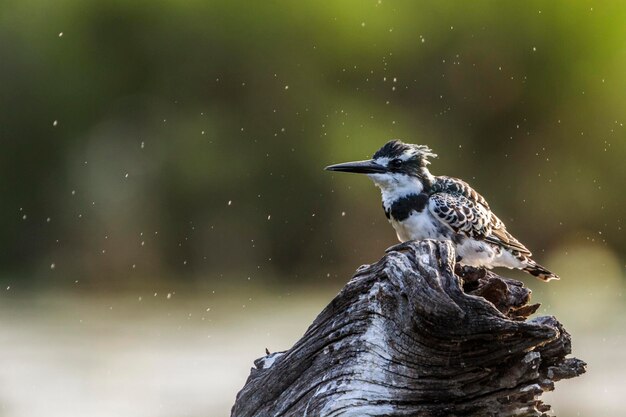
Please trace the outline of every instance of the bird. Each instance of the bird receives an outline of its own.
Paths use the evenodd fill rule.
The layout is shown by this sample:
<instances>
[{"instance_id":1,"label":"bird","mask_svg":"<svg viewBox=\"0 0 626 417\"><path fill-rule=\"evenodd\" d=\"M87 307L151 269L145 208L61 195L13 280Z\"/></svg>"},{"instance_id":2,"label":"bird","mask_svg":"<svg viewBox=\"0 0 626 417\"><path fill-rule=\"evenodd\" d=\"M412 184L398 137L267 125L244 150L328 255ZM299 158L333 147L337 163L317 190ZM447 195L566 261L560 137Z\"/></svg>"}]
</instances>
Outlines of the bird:
<instances>
[{"instance_id":1,"label":"bird","mask_svg":"<svg viewBox=\"0 0 626 417\"><path fill-rule=\"evenodd\" d=\"M531 252L507 230L505 225L493 212L485 198L463 180L448 176L433 176L428 169L429 159L438 157L428 146L405 143L399 140L390 140L375 153L372 159L331 165L324 168L329 171L366 174L381 191L383 208L387 218L395 230L400 242L429 239L452 242L456 250L457 262L462 266L491 269L495 267L505 267L524 271L544 281L559 279L558 276L533 260Z\"/></svg>"}]
</instances>

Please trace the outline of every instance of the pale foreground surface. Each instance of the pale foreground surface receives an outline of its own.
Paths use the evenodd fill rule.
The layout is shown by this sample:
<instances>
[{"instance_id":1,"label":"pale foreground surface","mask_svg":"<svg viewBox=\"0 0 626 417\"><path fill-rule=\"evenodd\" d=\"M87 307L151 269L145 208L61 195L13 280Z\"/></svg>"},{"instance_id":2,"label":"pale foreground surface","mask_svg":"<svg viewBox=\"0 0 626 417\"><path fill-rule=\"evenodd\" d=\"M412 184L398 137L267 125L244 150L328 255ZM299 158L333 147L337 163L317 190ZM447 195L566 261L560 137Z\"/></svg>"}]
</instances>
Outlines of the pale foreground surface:
<instances>
[{"instance_id":1,"label":"pale foreground surface","mask_svg":"<svg viewBox=\"0 0 626 417\"><path fill-rule=\"evenodd\" d=\"M225 291L221 296L208 291L185 294L149 293L115 296L86 297L79 294L47 294L34 297L13 290L1 293L0 314L0 416L90 417L111 416L121 417L228 416L237 391L242 387L254 359L263 355L265 347L273 351L287 348L298 339L317 314L335 294L335 288L315 293L305 289L292 291L291 295L263 293L255 298ZM537 290L535 300L544 302L542 313L556 314L573 335L575 355L588 361L588 374L574 380L559 382L558 391L545 397L560 417L626 415L622 398L626 390L626 325L620 287L604 295L617 298L611 304L577 305L575 314L570 307L545 302L552 295Z\"/></svg>"}]
</instances>

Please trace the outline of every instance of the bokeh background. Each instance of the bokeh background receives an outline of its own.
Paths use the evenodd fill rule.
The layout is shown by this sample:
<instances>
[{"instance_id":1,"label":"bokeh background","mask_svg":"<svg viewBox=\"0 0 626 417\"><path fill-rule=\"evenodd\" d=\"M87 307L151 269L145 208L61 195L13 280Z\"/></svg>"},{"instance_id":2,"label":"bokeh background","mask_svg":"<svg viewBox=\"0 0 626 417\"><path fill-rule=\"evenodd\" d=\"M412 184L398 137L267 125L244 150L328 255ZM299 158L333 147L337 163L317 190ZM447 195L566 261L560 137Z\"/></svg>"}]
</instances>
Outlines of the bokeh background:
<instances>
[{"instance_id":1,"label":"bokeh background","mask_svg":"<svg viewBox=\"0 0 626 417\"><path fill-rule=\"evenodd\" d=\"M299 1L246 2L242 1L2 0L0 7L0 416L226 416L254 361L265 350L287 350L361 263L375 262L396 239L381 210L377 189L365 178L321 171L324 165L367 157L393 137L430 146L440 155L432 164L433 173L464 177L484 195L512 232L533 249L538 260L561 275L561 282L543 284L511 271L531 285L544 314L556 314L573 335L575 355L590 362L587 376L562 382L547 399L561 416L626 416L622 398L626 390L626 311L624 302L626 243L624 230L626 166L626 3L619 1L437 2L380 0L329 2Z\"/></svg>"}]
</instances>

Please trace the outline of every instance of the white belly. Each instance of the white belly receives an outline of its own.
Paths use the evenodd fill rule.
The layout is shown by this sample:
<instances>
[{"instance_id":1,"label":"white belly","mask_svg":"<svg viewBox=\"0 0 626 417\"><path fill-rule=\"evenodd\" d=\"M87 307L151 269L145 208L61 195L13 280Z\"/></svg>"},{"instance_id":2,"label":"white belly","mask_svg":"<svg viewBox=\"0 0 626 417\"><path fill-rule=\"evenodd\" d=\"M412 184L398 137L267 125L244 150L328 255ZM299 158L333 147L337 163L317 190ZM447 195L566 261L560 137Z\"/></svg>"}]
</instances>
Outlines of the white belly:
<instances>
[{"instance_id":1,"label":"white belly","mask_svg":"<svg viewBox=\"0 0 626 417\"><path fill-rule=\"evenodd\" d=\"M475 267L484 267L491 268L496 267L521 268L525 265L518 259L505 249L499 248L486 242L467 238L460 244L456 245L457 255L462 258L458 263Z\"/></svg>"},{"instance_id":2,"label":"white belly","mask_svg":"<svg viewBox=\"0 0 626 417\"><path fill-rule=\"evenodd\" d=\"M485 267L489 268L496 267L521 268L525 265L509 252L484 241L469 238L453 239L454 234L449 228L445 226L427 210L420 212L412 212L408 218L401 222L397 221L392 217L390 221L396 232L398 239L402 242L413 240L421 240L428 239L453 241L457 254L462 259L458 262L465 265L477 267ZM458 245L455 241L461 241Z\"/></svg>"},{"instance_id":3,"label":"white belly","mask_svg":"<svg viewBox=\"0 0 626 417\"><path fill-rule=\"evenodd\" d=\"M427 239L446 240L447 238L443 233L443 225L427 210L418 213L414 211L409 217L401 222L399 222L392 218L390 221L396 232L398 239L402 242L413 240L422 240Z\"/></svg>"}]
</instances>

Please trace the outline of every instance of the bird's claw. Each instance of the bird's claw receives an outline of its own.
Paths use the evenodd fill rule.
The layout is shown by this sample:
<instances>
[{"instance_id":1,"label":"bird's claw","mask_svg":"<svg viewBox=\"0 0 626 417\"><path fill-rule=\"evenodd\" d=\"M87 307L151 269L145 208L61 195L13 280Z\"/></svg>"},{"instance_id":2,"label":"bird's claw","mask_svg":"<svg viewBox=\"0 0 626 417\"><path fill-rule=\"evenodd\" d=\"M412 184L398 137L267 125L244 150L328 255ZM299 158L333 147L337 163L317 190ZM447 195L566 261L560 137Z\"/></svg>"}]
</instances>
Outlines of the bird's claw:
<instances>
[{"instance_id":1,"label":"bird's claw","mask_svg":"<svg viewBox=\"0 0 626 417\"><path fill-rule=\"evenodd\" d=\"M413 241L407 241L400 243L387 248L384 253L389 253L395 251L399 252L408 250Z\"/></svg>"}]
</instances>

